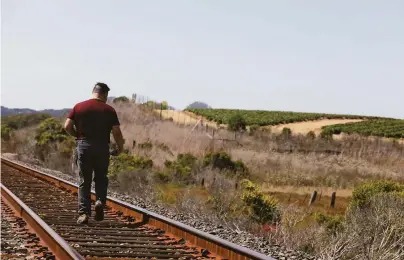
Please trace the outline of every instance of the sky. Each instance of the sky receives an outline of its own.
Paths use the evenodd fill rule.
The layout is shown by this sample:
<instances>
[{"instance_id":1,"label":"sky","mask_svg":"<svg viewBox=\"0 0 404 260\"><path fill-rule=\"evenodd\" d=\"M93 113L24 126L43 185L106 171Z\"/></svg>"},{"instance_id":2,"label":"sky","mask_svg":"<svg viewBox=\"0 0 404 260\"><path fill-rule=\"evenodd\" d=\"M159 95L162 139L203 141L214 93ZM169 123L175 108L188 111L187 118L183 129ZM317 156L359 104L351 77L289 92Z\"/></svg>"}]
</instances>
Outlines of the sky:
<instances>
[{"instance_id":1,"label":"sky","mask_svg":"<svg viewBox=\"0 0 404 260\"><path fill-rule=\"evenodd\" d=\"M135 93L160 101L165 100L172 106L182 109L194 101L203 101L216 108L231 108L355 114L404 118L404 0L313 1L235 0L146 0L85 0L1 0L1 102L3 106L36 109L55 108L69 108L90 97L93 85L98 81L107 83L111 87L110 96L131 95Z\"/></svg>"}]
</instances>

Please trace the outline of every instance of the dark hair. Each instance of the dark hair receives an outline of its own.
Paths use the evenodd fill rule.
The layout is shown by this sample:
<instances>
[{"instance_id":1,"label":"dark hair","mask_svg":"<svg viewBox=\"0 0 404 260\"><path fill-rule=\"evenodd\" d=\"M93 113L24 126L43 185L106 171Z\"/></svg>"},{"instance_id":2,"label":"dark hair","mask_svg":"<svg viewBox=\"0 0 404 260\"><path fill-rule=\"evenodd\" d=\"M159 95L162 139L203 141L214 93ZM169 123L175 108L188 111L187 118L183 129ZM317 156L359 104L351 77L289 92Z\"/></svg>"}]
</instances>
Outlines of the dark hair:
<instances>
[{"instance_id":1,"label":"dark hair","mask_svg":"<svg viewBox=\"0 0 404 260\"><path fill-rule=\"evenodd\" d=\"M110 91L110 89L107 84L101 82L97 82L94 87L93 89L93 93L100 93L104 94Z\"/></svg>"}]
</instances>

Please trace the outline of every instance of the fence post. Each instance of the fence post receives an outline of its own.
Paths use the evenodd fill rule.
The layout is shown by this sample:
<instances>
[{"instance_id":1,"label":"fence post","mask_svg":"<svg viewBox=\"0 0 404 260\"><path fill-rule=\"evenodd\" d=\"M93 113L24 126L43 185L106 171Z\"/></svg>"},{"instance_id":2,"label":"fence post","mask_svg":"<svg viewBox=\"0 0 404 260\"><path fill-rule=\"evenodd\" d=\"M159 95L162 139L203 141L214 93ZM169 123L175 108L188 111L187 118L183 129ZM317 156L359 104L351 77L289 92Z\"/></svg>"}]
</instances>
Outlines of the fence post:
<instances>
[{"instance_id":1,"label":"fence post","mask_svg":"<svg viewBox=\"0 0 404 260\"><path fill-rule=\"evenodd\" d=\"M215 129L213 129L212 132L212 149L213 151L211 152L215 152Z\"/></svg>"},{"instance_id":2,"label":"fence post","mask_svg":"<svg viewBox=\"0 0 404 260\"><path fill-rule=\"evenodd\" d=\"M335 206L336 196L336 192L333 192L332 194L330 206L332 208L336 207Z\"/></svg>"},{"instance_id":3,"label":"fence post","mask_svg":"<svg viewBox=\"0 0 404 260\"><path fill-rule=\"evenodd\" d=\"M160 120L162 120L162 115L163 105L164 104L160 103Z\"/></svg>"},{"instance_id":4,"label":"fence post","mask_svg":"<svg viewBox=\"0 0 404 260\"><path fill-rule=\"evenodd\" d=\"M314 190L311 197L309 204L310 207L315 201L317 196L317 192L318 191Z\"/></svg>"}]
</instances>

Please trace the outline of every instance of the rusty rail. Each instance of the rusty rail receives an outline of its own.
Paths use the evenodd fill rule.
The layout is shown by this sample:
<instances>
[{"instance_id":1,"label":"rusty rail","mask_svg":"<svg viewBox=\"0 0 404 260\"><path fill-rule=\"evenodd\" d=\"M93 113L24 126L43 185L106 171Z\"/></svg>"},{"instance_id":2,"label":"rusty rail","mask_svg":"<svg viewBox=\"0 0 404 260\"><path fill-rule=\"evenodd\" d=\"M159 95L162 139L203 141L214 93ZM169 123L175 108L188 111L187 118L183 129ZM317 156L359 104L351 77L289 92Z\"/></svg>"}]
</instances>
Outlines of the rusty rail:
<instances>
[{"instance_id":1,"label":"rusty rail","mask_svg":"<svg viewBox=\"0 0 404 260\"><path fill-rule=\"evenodd\" d=\"M2 198L5 203L19 216L24 219L27 224L37 235L40 239L52 252L58 259L69 259L80 260L85 259L67 244L69 243L64 240L51 228L36 214L16 196L2 184L0 182L1 194Z\"/></svg>"},{"instance_id":2,"label":"rusty rail","mask_svg":"<svg viewBox=\"0 0 404 260\"><path fill-rule=\"evenodd\" d=\"M123 215L130 216L134 218L143 225L149 225L155 228L161 229L177 238L182 238L188 243L214 254L218 259L245 260L249 259L264 260L274 260L274 258L235 244L194 228L179 222L170 219L155 213L108 196L107 206L115 210L123 213ZM78 193L78 186L75 184L70 182L39 171L34 169L3 158L0 159L2 163L20 171L50 183L60 188L68 190L74 193ZM95 195L92 191L92 199L95 200Z\"/></svg>"}]
</instances>

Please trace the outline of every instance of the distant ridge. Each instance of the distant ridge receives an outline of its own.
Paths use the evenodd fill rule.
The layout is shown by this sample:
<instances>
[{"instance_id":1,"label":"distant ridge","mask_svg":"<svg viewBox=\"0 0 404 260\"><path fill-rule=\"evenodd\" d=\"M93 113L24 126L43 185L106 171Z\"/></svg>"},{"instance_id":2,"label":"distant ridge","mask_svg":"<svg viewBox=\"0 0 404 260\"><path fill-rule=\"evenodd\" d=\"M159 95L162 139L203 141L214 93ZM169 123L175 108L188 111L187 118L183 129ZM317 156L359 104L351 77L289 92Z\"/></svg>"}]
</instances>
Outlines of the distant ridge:
<instances>
[{"instance_id":1,"label":"distant ridge","mask_svg":"<svg viewBox=\"0 0 404 260\"><path fill-rule=\"evenodd\" d=\"M48 114L55 117L60 117L65 115L71 110L70 108L58 109L51 109L37 110L26 108L10 108L2 106L1 107L1 117L6 116L20 114L40 113L43 113Z\"/></svg>"}]
</instances>

